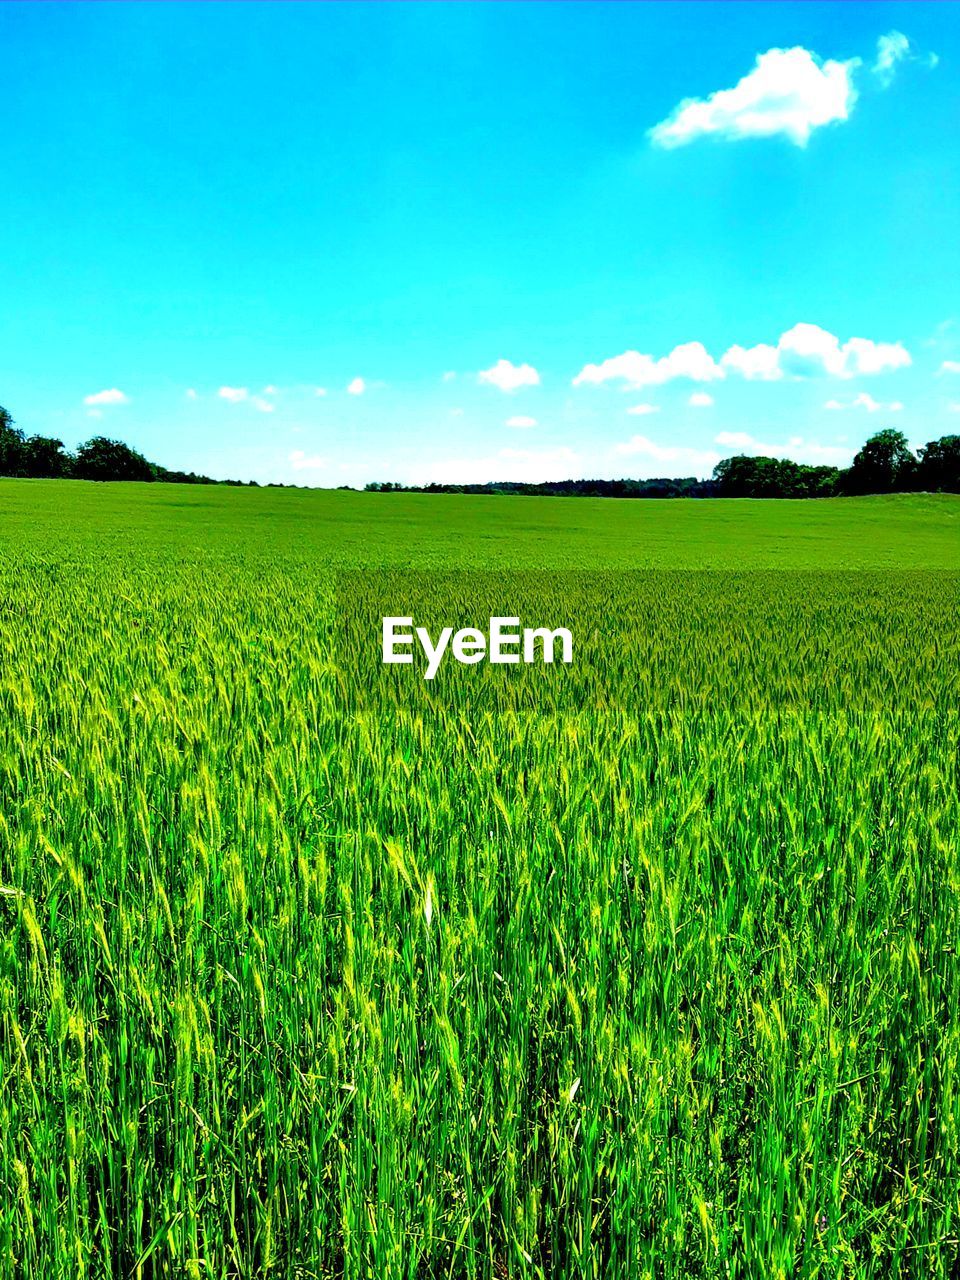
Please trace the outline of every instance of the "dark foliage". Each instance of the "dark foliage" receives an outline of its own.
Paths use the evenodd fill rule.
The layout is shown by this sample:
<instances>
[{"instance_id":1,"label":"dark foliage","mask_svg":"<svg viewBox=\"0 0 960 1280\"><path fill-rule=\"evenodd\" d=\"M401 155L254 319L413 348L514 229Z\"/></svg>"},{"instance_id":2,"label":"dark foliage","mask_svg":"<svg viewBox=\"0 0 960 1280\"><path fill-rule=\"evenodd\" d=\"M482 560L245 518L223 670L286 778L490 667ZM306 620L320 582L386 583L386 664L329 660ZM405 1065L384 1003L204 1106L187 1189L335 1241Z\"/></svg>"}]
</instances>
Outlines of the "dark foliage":
<instances>
[{"instance_id":1,"label":"dark foliage","mask_svg":"<svg viewBox=\"0 0 960 1280\"><path fill-rule=\"evenodd\" d=\"M22 474L29 477L61 477L70 473L72 461L70 455L65 452L63 442L59 439L35 435L24 440L22 450Z\"/></svg>"},{"instance_id":2,"label":"dark foliage","mask_svg":"<svg viewBox=\"0 0 960 1280\"><path fill-rule=\"evenodd\" d=\"M77 450L73 465L73 474L76 478L89 480L154 481L156 477L154 468L143 455L121 442L98 436L82 444Z\"/></svg>"},{"instance_id":3,"label":"dark foliage","mask_svg":"<svg viewBox=\"0 0 960 1280\"><path fill-rule=\"evenodd\" d=\"M573 480L536 483L514 482L491 482L484 484L432 484L424 486L408 486L391 482L372 482L365 486L366 491L387 493L392 492L409 492L459 494L503 494L537 496L615 497L622 498L707 497L715 496L716 487L713 481L702 481L692 477L676 479L671 478L600 480Z\"/></svg>"},{"instance_id":4,"label":"dark foliage","mask_svg":"<svg viewBox=\"0 0 960 1280\"><path fill-rule=\"evenodd\" d=\"M844 492L852 494L884 493L908 491L916 488L918 463L908 444L906 437L899 431L888 429L871 436L856 455L850 468L844 475L842 486Z\"/></svg>"},{"instance_id":5,"label":"dark foliage","mask_svg":"<svg viewBox=\"0 0 960 1280\"><path fill-rule=\"evenodd\" d=\"M925 445L919 452L919 458L917 467L919 486L923 490L960 493L960 435L948 435Z\"/></svg>"},{"instance_id":6,"label":"dark foliage","mask_svg":"<svg viewBox=\"0 0 960 1280\"><path fill-rule=\"evenodd\" d=\"M219 484L238 486L245 484L258 488L256 481L246 482L233 480L217 481L205 475L169 469L149 461L140 453L124 443L98 435L79 446L74 454L66 451L61 440L39 435L26 437L7 410L0 406L0 476L35 478L70 478L97 481L130 481L212 485Z\"/></svg>"},{"instance_id":7,"label":"dark foliage","mask_svg":"<svg viewBox=\"0 0 960 1280\"><path fill-rule=\"evenodd\" d=\"M840 472L836 467L801 465L790 460L743 455L721 460L714 469L713 477L718 486L719 496L759 498L779 497L794 498L827 497L836 494Z\"/></svg>"}]
</instances>

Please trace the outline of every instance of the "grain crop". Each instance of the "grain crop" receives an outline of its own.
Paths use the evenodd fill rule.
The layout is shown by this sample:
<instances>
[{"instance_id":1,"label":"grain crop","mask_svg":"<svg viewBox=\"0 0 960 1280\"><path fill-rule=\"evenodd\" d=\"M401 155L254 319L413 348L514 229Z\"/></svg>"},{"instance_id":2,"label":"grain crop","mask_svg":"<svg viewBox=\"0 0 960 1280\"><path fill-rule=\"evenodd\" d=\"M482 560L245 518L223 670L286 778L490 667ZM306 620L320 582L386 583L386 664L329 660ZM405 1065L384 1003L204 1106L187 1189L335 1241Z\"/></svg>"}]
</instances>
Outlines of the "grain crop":
<instances>
[{"instance_id":1,"label":"grain crop","mask_svg":"<svg viewBox=\"0 0 960 1280\"><path fill-rule=\"evenodd\" d=\"M903 529L899 563L847 568L835 549L773 569L768 544L708 570L614 554L601 531L573 557L559 517L549 535L521 532L540 504L503 499L520 533L482 556L450 538L444 498L407 508L435 519L434 539L418 524L414 564L367 507L367 541L344 547L335 518L309 520L283 495L216 495L215 503L264 501L255 530L217 526L217 508L141 504L138 525L123 536L126 494L56 526L56 504L93 486L40 486L41 515L13 512L0 539L0 1276L15 1277L621 1278L951 1277L960 1263L960 637L955 504L943 503L931 569ZM499 611L572 628L578 649L570 668L443 667L428 686L414 669L380 666L376 623L397 608L433 623L473 624ZM703 526L704 560L730 536ZM586 507L560 503L572 528Z\"/></svg>"}]
</instances>

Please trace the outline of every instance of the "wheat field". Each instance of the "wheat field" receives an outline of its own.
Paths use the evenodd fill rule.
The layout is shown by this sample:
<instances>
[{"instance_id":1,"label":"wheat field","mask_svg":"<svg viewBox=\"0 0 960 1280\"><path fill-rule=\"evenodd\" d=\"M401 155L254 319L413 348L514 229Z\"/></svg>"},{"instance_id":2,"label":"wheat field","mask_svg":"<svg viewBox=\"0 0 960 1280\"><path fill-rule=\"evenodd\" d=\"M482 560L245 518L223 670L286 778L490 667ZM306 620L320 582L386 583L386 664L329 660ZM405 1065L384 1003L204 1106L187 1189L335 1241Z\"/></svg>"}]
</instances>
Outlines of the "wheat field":
<instances>
[{"instance_id":1,"label":"wheat field","mask_svg":"<svg viewBox=\"0 0 960 1280\"><path fill-rule=\"evenodd\" d=\"M0 487L0 1268L2 1277L656 1278L952 1277L960 1263L960 635L957 500L782 504L410 499L234 492L7 482ZM376 624L388 611L467 626L501 612L572 628L578 649L569 668L444 667L428 686L415 669L380 665Z\"/></svg>"}]
</instances>

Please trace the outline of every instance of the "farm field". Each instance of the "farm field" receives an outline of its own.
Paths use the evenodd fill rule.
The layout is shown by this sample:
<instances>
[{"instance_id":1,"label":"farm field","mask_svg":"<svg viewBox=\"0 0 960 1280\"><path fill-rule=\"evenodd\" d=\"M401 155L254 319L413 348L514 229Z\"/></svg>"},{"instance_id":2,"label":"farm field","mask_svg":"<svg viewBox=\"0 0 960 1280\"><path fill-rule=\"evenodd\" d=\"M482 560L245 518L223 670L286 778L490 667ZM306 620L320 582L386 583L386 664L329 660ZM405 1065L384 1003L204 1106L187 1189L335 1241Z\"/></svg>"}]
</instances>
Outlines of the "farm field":
<instances>
[{"instance_id":1,"label":"farm field","mask_svg":"<svg viewBox=\"0 0 960 1280\"><path fill-rule=\"evenodd\" d=\"M249 1277L757 1279L951 1277L960 1257L960 499L938 495L788 503L445 497L0 480L0 1277ZM428 686L415 668L380 666L379 619L406 612L427 626L480 624L499 611L574 631L577 657L571 667L444 667Z\"/></svg>"},{"instance_id":2,"label":"farm field","mask_svg":"<svg viewBox=\"0 0 960 1280\"><path fill-rule=\"evenodd\" d=\"M847 568L960 569L960 498L945 494L909 494L851 499L788 502L773 500L682 501L444 496L442 501L428 495L200 487L153 484L96 485L83 482L0 480L0 534L17 554L52 554L59 563L73 556L86 561L97 548L130 562L175 556L206 561L221 559L309 562L317 573L327 568L384 565L487 568L493 563L518 567L706 569Z\"/></svg>"}]
</instances>

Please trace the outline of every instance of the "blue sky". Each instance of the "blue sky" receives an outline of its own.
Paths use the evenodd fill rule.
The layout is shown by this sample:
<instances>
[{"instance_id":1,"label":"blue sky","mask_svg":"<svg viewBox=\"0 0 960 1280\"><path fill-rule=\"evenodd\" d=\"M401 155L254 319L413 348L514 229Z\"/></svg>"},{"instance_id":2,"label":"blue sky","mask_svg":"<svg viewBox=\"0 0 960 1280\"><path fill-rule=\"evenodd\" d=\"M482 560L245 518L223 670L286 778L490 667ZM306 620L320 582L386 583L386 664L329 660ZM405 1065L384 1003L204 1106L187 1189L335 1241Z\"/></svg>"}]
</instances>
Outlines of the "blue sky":
<instances>
[{"instance_id":1,"label":"blue sky","mask_svg":"<svg viewBox=\"0 0 960 1280\"><path fill-rule=\"evenodd\" d=\"M960 428L960 23L953 4L826 4L0 4L4 81L0 104L0 399L26 431L60 436L69 447L97 432L125 439L161 463L230 476L306 484L708 474L719 457L746 450L843 464L871 431L893 424L917 444Z\"/></svg>"}]
</instances>

